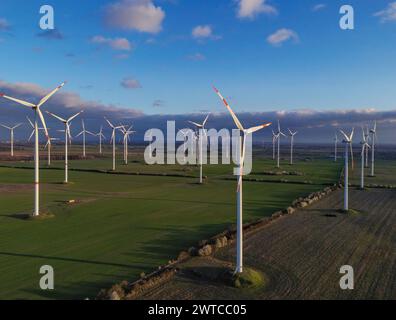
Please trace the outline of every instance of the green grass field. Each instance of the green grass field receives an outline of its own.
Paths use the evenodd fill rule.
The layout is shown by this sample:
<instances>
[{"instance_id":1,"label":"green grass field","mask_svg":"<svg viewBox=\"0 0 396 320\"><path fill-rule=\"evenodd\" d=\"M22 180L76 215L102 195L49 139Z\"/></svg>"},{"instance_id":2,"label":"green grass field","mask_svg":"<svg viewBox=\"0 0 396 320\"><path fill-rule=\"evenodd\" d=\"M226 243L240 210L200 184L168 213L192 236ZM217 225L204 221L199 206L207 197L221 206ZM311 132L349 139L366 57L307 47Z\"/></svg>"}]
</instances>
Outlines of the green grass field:
<instances>
[{"instance_id":1,"label":"green grass field","mask_svg":"<svg viewBox=\"0 0 396 320\"><path fill-rule=\"evenodd\" d=\"M51 169L45 169L45 161L41 161L41 210L55 214L53 218L36 221L21 219L20 214L31 213L33 206L33 171L31 162L1 162L0 173L0 299L79 299L95 297L99 290L125 279L137 279L142 271L147 273L176 256L178 252L233 225L235 221L235 181L229 180L232 176L232 166L210 165L204 167L204 173L208 178L203 185L197 184L198 168L194 166L149 166L142 163L141 156L135 155L128 167L118 162L118 172L158 173L159 176L112 174L71 170L69 174L71 183L67 185L62 184L63 178L62 161L55 161ZM291 169L301 172L303 176L271 176L263 174L274 169L274 162L257 157L253 173L248 177L269 180L265 182L254 182L248 181L244 183L244 222L265 216L289 205L293 199L322 188L324 184L333 183L338 179L341 163L335 164L325 158L299 162ZM55 271L55 291L44 291L39 289L39 267L46 264L51 265ZM70 169L110 169L110 159L107 154L103 159L70 161ZM299 181L310 181L310 184L278 183L280 179ZM189 174L193 177L160 176L165 173ZM65 203L71 199L77 200L76 204ZM284 165L281 170L291 170L290 166Z\"/></svg>"}]
</instances>

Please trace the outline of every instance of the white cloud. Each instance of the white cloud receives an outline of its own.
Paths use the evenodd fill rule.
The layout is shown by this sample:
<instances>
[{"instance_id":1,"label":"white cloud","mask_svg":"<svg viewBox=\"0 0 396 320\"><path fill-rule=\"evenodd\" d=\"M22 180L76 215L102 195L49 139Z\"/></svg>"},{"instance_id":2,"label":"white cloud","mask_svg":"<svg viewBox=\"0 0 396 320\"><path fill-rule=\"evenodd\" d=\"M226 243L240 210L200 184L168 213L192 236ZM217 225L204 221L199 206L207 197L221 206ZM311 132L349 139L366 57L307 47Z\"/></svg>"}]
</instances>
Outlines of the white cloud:
<instances>
[{"instance_id":1,"label":"white cloud","mask_svg":"<svg viewBox=\"0 0 396 320\"><path fill-rule=\"evenodd\" d=\"M100 35L98 35L91 38L91 42L94 43L108 46L115 50L119 50L130 51L132 48L132 46L128 39L124 38L106 38Z\"/></svg>"},{"instance_id":2,"label":"white cloud","mask_svg":"<svg viewBox=\"0 0 396 320\"><path fill-rule=\"evenodd\" d=\"M109 27L126 30L133 30L141 32L154 33L159 33L162 29L162 23L165 17L165 13L160 6L159 8L153 4L152 0L122 0L108 5L105 9L105 22Z\"/></svg>"},{"instance_id":3,"label":"white cloud","mask_svg":"<svg viewBox=\"0 0 396 320\"><path fill-rule=\"evenodd\" d=\"M189 55L188 58L189 60L196 61L202 61L206 59L206 58L203 54L199 53L194 53L196 54Z\"/></svg>"},{"instance_id":4,"label":"white cloud","mask_svg":"<svg viewBox=\"0 0 396 320\"><path fill-rule=\"evenodd\" d=\"M380 17L381 22L396 21L396 2L391 2L393 3L389 3L386 9L380 11L375 13L374 16Z\"/></svg>"},{"instance_id":5,"label":"white cloud","mask_svg":"<svg viewBox=\"0 0 396 320\"><path fill-rule=\"evenodd\" d=\"M5 18L0 18L0 31L8 30L10 27L9 23L8 22Z\"/></svg>"},{"instance_id":6,"label":"white cloud","mask_svg":"<svg viewBox=\"0 0 396 320\"><path fill-rule=\"evenodd\" d=\"M321 4L317 4L312 7L312 11L316 12L322 10L326 8L327 6L326 4L320 3Z\"/></svg>"},{"instance_id":7,"label":"white cloud","mask_svg":"<svg viewBox=\"0 0 396 320\"><path fill-rule=\"evenodd\" d=\"M213 31L212 27L209 25L199 25L195 27L194 27L191 33L193 38L200 41L207 39L216 40L218 40L222 38L221 36L217 35L214 34Z\"/></svg>"},{"instance_id":8,"label":"white cloud","mask_svg":"<svg viewBox=\"0 0 396 320\"><path fill-rule=\"evenodd\" d=\"M192 36L195 38L207 38L212 36L212 28L208 25L200 25L193 28L192 32Z\"/></svg>"},{"instance_id":9,"label":"white cloud","mask_svg":"<svg viewBox=\"0 0 396 320\"><path fill-rule=\"evenodd\" d=\"M138 80L137 80L133 78L127 77L128 78L124 78L121 82L121 86L127 89L136 89L141 88L141 85Z\"/></svg>"},{"instance_id":10,"label":"white cloud","mask_svg":"<svg viewBox=\"0 0 396 320\"><path fill-rule=\"evenodd\" d=\"M258 15L262 13L269 14L277 14L277 9L271 5L267 4L267 0L237 0L239 1L237 14L239 18L247 18L252 19L256 17Z\"/></svg>"},{"instance_id":11,"label":"white cloud","mask_svg":"<svg viewBox=\"0 0 396 320\"><path fill-rule=\"evenodd\" d=\"M285 41L292 40L296 42L300 39L299 38L296 32L290 29L283 28L278 30L274 33L267 37L267 42L271 44L271 45L278 46L282 45Z\"/></svg>"}]
</instances>

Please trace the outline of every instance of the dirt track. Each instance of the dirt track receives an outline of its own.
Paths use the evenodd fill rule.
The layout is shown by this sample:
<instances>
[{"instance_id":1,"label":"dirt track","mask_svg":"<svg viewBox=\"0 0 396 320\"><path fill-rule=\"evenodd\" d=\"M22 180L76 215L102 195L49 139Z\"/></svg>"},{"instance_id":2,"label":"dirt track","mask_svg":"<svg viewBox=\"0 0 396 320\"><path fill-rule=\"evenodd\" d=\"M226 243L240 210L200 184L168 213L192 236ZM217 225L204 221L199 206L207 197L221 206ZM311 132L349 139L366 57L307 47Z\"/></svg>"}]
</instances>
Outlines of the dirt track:
<instances>
[{"instance_id":1,"label":"dirt track","mask_svg":"<svg viewBox=\"0 0 396 320\"><path fill-rule=\"evenodd\" d=\"M197 277L191 270L202 272L213 272L226 261L234 261L234 246L219 251L214 258L195 258L179 266L181 270L173 280L147 293L143 299L333 299L396 299L396 190L372 189L368 191L351 190L351 207L363 212L356 215L346 215L329 208L342 208L342 190L336 191L326 198L311 206L292 215L286 216L246 237L244 242L245 254L245 265L261 271L268 277L268 286L254 290L237 289ZM340 275L339 270L342 265L352 265L355 273L355 290L341 290L339 286Z\"/></svg>"}]
</instances>

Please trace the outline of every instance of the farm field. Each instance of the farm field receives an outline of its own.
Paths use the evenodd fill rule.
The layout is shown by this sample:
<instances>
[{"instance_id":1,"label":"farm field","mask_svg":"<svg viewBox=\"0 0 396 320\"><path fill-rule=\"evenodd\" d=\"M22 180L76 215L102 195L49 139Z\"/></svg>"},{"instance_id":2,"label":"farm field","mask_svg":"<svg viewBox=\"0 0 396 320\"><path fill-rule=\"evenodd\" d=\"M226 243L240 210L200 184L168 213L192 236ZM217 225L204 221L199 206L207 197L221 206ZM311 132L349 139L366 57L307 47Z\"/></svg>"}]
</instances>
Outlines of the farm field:
<instances>
[{"instance_id":1,"label":"farm field","mask_svg":"<svg viewBox=\"0 0 396 320\"><path fill-rule=\"evenodd\" d=\"M63 185L63 160L56 160L50 170L46 168L43 154L41 177L41 209L52 214L53 218L32 221L23 219L23 215L31 213L33 202L32 177L33 169L31 161L0 161L0 232L2 239L0 243L0 299L73 299L94 298L99 290L125 279L137 279L142 272L148 273L175 256L183 249L195 244L198 240L206 238L233 226L235 222L235 178L232 174L232 166L210 165L204 167L204 174L208 176L203 185L197 185L197 166L148 166L143 163L141 154L134 152L127 167L119 161L116 174L108 174L89 170L109 170L110 159L107 153L103 159L70 160L70 168L81 170L69 172L71 184ZM274 170L274 163L258 155L249 178L266 179L271 181L245 181L244 218L246 222L269 215L278 210L286 207L297 197L306 195L338 180L341 165L329 162L326 158L314 157L308 161L300 161L293 169L303 174L298 176L269 176L262 173ZM55 268L56 289L48 293L38 288L39 267L47 263ZM297 181L310 180L308 184L288 183L279 183L279 179L292 177ZM188 168L190 177L176 177L163 175L184 172ZM127 175L128 172L155 173L159 176ZM70 199L77 200L73 205L66 202ZM287 164L281 170L290 170Z\"/></svg>"},{"instance_id":2,"label":"farm field","mask_svg":"<svg viewBox=\"0 0 396 320\"><path fill-rule=\"evenodd\" d=\"M263 273L266 279L266 285L258 288L239 289L207 279L203 276L215 272L227 263L232 263L235 258L234 246L222 249L216 253L214 258L195 258L177 266L181 269L171 281L146 293L143 299L296 299L396 299L396 246L395 242L396 222L396 190L376 189L369 189L369 191L352 190L350 199L352 208L362 211L355 215L347 215L330 208L342 208L342 190L338 190L315 204L290 216L285 217L254 232L245 237L244 250L245 265ZM355 284L354 290L341 290L339 286L340 275L339 270L342 265L350 265L354 268Z\"/></svg>"}]
</instances>

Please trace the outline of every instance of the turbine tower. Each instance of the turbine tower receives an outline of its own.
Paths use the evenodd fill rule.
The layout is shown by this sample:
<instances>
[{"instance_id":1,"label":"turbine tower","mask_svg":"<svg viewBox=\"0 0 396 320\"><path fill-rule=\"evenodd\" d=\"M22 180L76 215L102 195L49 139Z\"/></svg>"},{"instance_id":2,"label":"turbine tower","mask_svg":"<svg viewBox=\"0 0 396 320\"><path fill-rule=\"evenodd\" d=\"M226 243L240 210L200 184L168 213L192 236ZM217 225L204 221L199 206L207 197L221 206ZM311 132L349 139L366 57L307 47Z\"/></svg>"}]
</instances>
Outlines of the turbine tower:
<instances>
[{"instance_id":1,"label":"turbine tower","mask_svg":"<svg viewBox=\"0 0 396 320\"><path fill-rule=\"evenodd\" d=\"M278 130L276 134L277 138L277 168L280 168L280 139L281 135L285 137L287 136L281 131L279 119L278 121Z\"/></svg>"},{"instance_id":2,"label":"turbine tower","mask_svg":"<svg viewBox=\"0 0 396 320\"><path fill-rule=\"evenodd\" d=\"M124 164L127 165L128 163L128 143L130 139L129 136L137 131L135 131L130 130L132 129L132 125L127 129L129 130L124 129L127 127L123 126L120 129L120 130L123 134L123 140L124 152L123 150L124 158Z\"/></svg>"},{"instance_id":3,"label":"turbine tower","mask_svg":"<svg viewBox=\"0 0 396 320\"><path fill-rule=\"evenodd\" d=\"M337 156L338 138L337 133L335 133L334 142L334 162L338 161L337 160Z\"/></svg>"},{"instance_id":4,"label":"turbine tower","mask_svg":"<svg viewBox=\"0 0 396 320\"><path fill-rule=\"evenodd\" d=\"M47 165L50 166L51 166L51 153L52 141L57 141L60 139L56 138L49 138L46 143L45 148L47 148L47 153L48 151L47 158Z\"/></svg>"},{"instance_id":5,"label":"turbine tower","mask_svg":"<svg viewBox=\"0 0 396 320\"><path fill-rule=\"evenodd\" d=\"M367 141L367 136L362 126L362 136L361 147L362 145L361 154L361 171L360 188L363 189L364 189L364 177L365 159L365 152L370 146Z\"/></svg>"},{"instance_id":6,"label":"turbine tower","mask_svg":"<svg viewBox=\"0 0 396 320\"><path fill-rule=\"evenodd\" d=\"M32 137L33 137L35 132L35 128L33 122L31 121L29 117L26 117L29 123L32 128L32 131L28 139L28 141L29 143ZM43 130L45 129L41 127L38 127L38 131ZM49 128L46 129L49 130Z\"/></svg>"},{"instance_id":7,"label":"turbine tower","mask_svg":"<svg viewBox=\"0 0 396 320\"><path fill-rule=\"evenodd\" d=\"M210 112L206 117L202 124L191 121L188 121L189 123L194 125L199 133L198 137L199 139L199 158L200 172L200 176L199 183L202 184L203 180L203 171L202 164L203 160L202 147L203 135L205 134L206 137L205 130L205 125L210 115Z\"/></svg>"},{"instance_id":8,"label":"turbine tower","mask_svg":"<svg viewBox=\"0 0 396 320\"><path fill-rule=\"evenodd\" d=\"M99 137L99 154L102 154L102 138L105 139L106 139L103 133L103 125L102 127L101 125L100 130L99 132L94 135Z\"/></svg>"},{"instance_id":9,"label":"turbine tower","mask_svg":"<svg viewBox=\"0 0 396 320\"><path fill-rule=\"evenodd\" d=\"M345 154L344 161L345 159L344 178L344 211L348 211L349 209L349 176L348 178L349 173L348 171L349 167L348 154L351 149L350 148L352 141L354 133L354 129L352 129L351 133L349 136L341 130L340 131L344 138L342 142L345 144Z\"/></svg>"},{"instance_id":10,"label":"turbine tower","mask_svg":"<svg viewBox=\"0 0 396 320\"><path fill-rule=\"evenodd\" d=\"M243 221L242 212L243 208L242 189L242 179L243 173L246 143L246 136L271 125L271 123L268 123L258 126L247 129L244 128L235 114L225 99L218 90L214 88L215 91L220 98L221 99L231 115L237 127L243 135L239 137L239 146L240 150L239 155L239 169L237 189L237 247L236 268L235 273L242 273L243 269Z\"/></svg>"},{"instance_id":11,"label":"turbine tower","mask_svg":"<svg viewBox=\"0 0 396 320\"><path fill-rule=\"evenodd\" d=\"M294 140L294 136L298 133L297 131L293 132L289 129L288 129L291 142L290 149L290 165L293 165L293 156Z\"/></svg>"},{"instance_id":12,"label":"turbine tower","mask_svg":"<svg viewBox=\"0 0 396 320\"><path fill-rule=\"evenodd\" d=\"M14 155L14 130L20 126L22 124L18 124L12 127L7 126L2 124L0 124L3 127L9 130L10 130L10 153L12 158Z\"/></svg>"},{"instance_id":13,"label":"turbine tower","mask_svg":"<svg viewBox=\"0 0 396 320\"><path fill-rule=\"evenodd\" d=\"M375 120L373 129L370 129L372 143L371 148L371 177L374 177L375 171L374 173L375 169L374 163L375 165L375 149L376 133L377 123Z\"/></svg>"},{"instance_id":14,"label":"turbine tower","mask_svg":"<svg viewBox=\"0 0 396 320\"><path fill-rule=\"evenodd\" d=\"M64 130L65 136L65 176L64 183L68 183L68 145L69 141L71 144L71 134L70 129L71 121L74 119L84 111L81 111L67 119L65 119L53 113L46 111L49 114L63 123L64 123L65 129L61 131L63 132Z\"/></svg>"},{"instance_id":15,"label":"turbine tower","mask_svg":"<svg viewBox=\"0 0 396 320\"><path fill-rule=\"evenodd\" d=\"M83 138L83 156L85 159L86 155L86 134L88 134L94 136L95 134L85 129L85 124L83 119L82 122L82 131L75 137L79 137L81 134Z\"/></svg>"},{"instance_id":16,"label":"turbine tower","mask_svg":"<svg viewBox=\"0 0 396 320\"><path fill-rule=\"evenodd\" d=\"M364 133L365 141L366 141L368 145L365 149L365 167L368 168L369 166L369 148L371 148L369 144L370 136L370 131L367 125L366 127L366 131Z\"/></svg>"},{"instance_id":17,"label":"turbine tower","mask_svg":"<svg viewBox=\"0 0 396 320\"><path fill-rule=\"evenodd\" d=\"M122 126L117 126L117 127L112 124L106 117L105 119L106 121L112 129L112 134L111 138L113 153L112 166L112 170L115 171L116 167L115 153L116 135L116 131L124 127Z\"/></svg>"},{"instance_id":18,"label":"turbine tower","mask_svg":"<svg viewBox=\"0 0 396 320\"><path fill-rule=\"evenodd\" d=\"M277 140L278 136L272 129L272 140L273 152L272 159L275 160L275 147Z\"/></svg>"},{"instance_id":19,"label":"turbine tower","mask_svg":"<svg viewBox=\"0 0 396 320\"><path fill-rule=\"evenodd\" d=\"M63 83L41 99L38 104L35 104L18 99L7 96L0 92L0 96L15 102L19 104L30 108L34 111L35 115L34 125L35 135L35 149L34 153L35 167L35 180L34 178L35 186L35 202L33 216L39 216L39 144L38 121L39 118L43 126L46 137L49 138L48 133L47 127L42 113L40 109L43 104L53 95L60 89L64 86L65 82Z\"/></svg>"}]
</instances>

